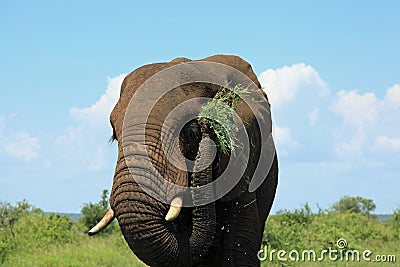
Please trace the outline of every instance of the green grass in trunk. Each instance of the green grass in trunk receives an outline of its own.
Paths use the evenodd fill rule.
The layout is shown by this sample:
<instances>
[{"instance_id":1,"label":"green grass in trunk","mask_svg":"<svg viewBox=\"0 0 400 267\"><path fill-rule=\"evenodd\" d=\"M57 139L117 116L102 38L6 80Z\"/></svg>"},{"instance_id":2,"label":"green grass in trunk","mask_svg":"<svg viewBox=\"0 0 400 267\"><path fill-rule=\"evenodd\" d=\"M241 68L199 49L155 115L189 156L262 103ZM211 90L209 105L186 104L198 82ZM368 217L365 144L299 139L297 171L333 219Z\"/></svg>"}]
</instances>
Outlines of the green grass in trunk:
<instances>
[{"instance_id":1,"label":"green grass in trunk","mask_svg":"<svg viewBox=\"0 0 400 267\"><path fill-rule=\"evenodd\" d=\"M236 148L240 148L242 145L236 136L239 130L233 119L238 104L243 101L241 97L250 94L249 89L239 84L231 89L224 87L204 106L198 116L198 121L205 124L208 127L212 129L216 136L217 140L217 146L224 154L228 154L230 152L234 152Z\"/></svg>"}]
</instances>

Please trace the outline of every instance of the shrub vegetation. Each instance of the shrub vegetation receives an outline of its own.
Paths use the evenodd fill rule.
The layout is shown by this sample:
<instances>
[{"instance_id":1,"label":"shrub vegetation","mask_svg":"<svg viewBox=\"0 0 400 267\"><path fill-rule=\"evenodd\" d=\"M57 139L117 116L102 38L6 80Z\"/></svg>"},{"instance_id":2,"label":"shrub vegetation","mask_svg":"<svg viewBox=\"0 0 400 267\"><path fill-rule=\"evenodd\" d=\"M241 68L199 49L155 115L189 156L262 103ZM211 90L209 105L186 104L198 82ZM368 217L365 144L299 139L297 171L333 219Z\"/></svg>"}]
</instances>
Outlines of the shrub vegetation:
<instances>
[{"instance_id":1,"label":"shrub vegetation","mask_svg":"<svg viewBox=\"0 0 400 267\"><path fill-rule=\"evenodd\" d=\"M32 206L26 200L13 205L6 202L0 202L0 266L146 266L133 255L115 224L106 234L89 237L86 233L91 226L88 218L97 213L100 205L107 210L108 206L104 201L107 197L107 192L103 191L101 199L98 203L84 205L82 220L74 221L68 217L55 214L46 214L41 210ZM337 248L337 240L344 239L348 242L344 250L370 250L375 254L400 256L400 209L395 210L392 215L392 220L387 222L381 222L375 217L361 210L336 210L334 205L328 210L319 209L315 214L306 203L303 207L293 210L283 210L269 217L266 226L262 248L266 247L268 251L274 250L299 251L312 249L317 252L324 249ZM378 263L374 262L353 262L331 261L327 259L321 262L315 261L280 261L276 257L271 261L267 259L261 262L261 266L398 266L399 259L395 262ZM99 212L100 218L104 214Z\"/></svg>"}]
</instances>

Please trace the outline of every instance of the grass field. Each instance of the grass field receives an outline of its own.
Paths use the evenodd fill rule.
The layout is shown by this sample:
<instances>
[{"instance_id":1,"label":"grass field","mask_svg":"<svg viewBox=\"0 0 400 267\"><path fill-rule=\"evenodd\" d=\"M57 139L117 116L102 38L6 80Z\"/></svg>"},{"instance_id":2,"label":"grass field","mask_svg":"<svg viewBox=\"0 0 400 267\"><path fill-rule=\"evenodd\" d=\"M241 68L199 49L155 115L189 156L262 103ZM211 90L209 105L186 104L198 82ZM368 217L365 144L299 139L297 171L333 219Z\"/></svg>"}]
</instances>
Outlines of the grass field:
<instances>
[{"instance_id":1,"label":"grass field","mask_svg":"<svg viewBox=\"0 0 400 267\"><path fill-rule=\"evenodd\" d=\"M137 259L126 244L122 236L117 232L107 236L89 237L82 234L79 238L78 242L63 244L57 244L49 247L43 248L39 246L24 251L20 251L9 256L2 266L77 266L130 266L134 267L139 266L147 266Z\"/></svg>"},{"instance_id":2,"label":"grass field","mask_svg":"<svg viewBox=\"0 0 400 267\"><path fill-rule=\"evenodd\" d=\"M137 259L126 244L121 234L117 232L106 236L93 237L89 237L83 234L79 236L80 241L67 244L56 244L44 249L39 246L25 251L21 251L9 256L1 266L83 266L147 266ZM296 266L300 267L311 266L346 266L350 267L355 266L375 267L388 266L400 266L400 262L372 262L361 261L357 262L349 261L330 261L327 256L325 261L304 261L292 262L276 261L276 252L273 263L268 260L261 262L261 266ZM372 251L379 253L381 255L399 255L400 241L380 242L371 241L369 245Z\"/></svg>"},{"instance_id":3,"label":"grass field","mask_svg":"<svg viewBox=\"0 0 400 267\"><path fill-rule=\"evenodd\" d=\"M266 251L259 256L267 256L261 262L261 266L296 266L300 267L311 266L364 266L369 267L400 266L400 225L394 221L379 221L373 216L367 216L355 213L339 213L325 212L314 214L306 207L293 211L284 211L269 217L262 247ZM80 223L72 220L67 216L62 216L55 214L46 214L31 210L14 218L5 212L0 212L0 266L146 266L137 259L127 245L116 225L111 225L108 233L92 237L87 236L85 227ZM331 260L339 253L333 253L330 258L327 251L323 260L318 260L322 250L342 250L343 259ZM316 256L309 259L307 253L302 261L302 252L314 250ZM349 260L345 257L348 252L352 253L359 252L360 260L352 259L353 254L349 254ZM370 251L367 256L368 262L362 258L364 251ZM377 255L386 261L377 261ZM297 252L300 260L296 260Z\"/></svg>"}]
</instances>

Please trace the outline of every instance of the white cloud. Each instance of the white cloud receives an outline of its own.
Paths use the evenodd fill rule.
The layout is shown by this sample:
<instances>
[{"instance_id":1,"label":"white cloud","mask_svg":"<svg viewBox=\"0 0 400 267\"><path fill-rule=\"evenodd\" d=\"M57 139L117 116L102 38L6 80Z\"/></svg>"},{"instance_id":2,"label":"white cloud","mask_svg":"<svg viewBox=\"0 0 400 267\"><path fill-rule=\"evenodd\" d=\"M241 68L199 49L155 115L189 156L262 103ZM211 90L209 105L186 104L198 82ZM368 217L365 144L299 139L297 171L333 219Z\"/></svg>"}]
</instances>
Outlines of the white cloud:
<instances>
[{"instance_id":1,"label":"white cloud","mask_svg":"<svg viewBox=\"0 0 400 267\"><path fill-rule=\"evenodd\" d=\"M316 90L318 95L325 95L330 92L326 84L320 77L318 72L312 67L303 63L299 63L291 66L285 66L279 69L269 69L261 73L258 78L262 86L264 87L270 102L274 107L278 107L283 103L292 100L301 88L307 89L308 88L312 88Z\"/></svg>"},{"instance_id":2,"label":"white cloud","mask_svg":"<svg viewBox=\"0 0 400 267\"><path fill-rule=\"evenodd\" d=\"M320 109L317 107L315 107L308 115L309 123L312 125L314 125L317 121L319 117Z\"/></svg>"},{"instance_id":3,"label":"white cloud","mask_svg":"<svg viewBox=\"0 0 400 267\"><path fill-rule=\"evenodd\" d=\"M383 151L394 152L400 152L400 139L399 137L395 137L391 138L383 135L376 137L374 144L375 149Z\"/></svg>"},{"instance_id":4,"label":"white cloud","mask_svg":"<svg viewBox=\"0 0 400 267\"><path fill-rule=\"evenodd\" d=\"M80 120L86 121L93 124L103 124L108 122L108 119L111 112L119 97L120 88L124 78L126 77L126 74L122 74L112 78L108 78L108 83L106 92L91 106L86 108L79 108L75 107L71 108L70 113L76 118Z\"/></svg>"},{"instance_id":5,"label":"white cloud","mask_svg":"<svg viewBox=\"0 0 400 267\"><path fill-rule=\"evenodd\" d=\"M0 133L2 133L2 132L5 127L5 117L2 115L0 115Z\"/></svg>"},{"instance_id":6,"label":"white cloud","mask_svg":"<svg viewBox=\"0 0 400 267\"><path fill-rule=\"evenodd\" d=\"M54 144L56 148L60 148L62 147L72 149L74 149L77 141L82 138L82 135L84 131L84 127L85 126L82 125L78 126L69 126L67 129L65 134L57 137L55 140Z\"/></svg>"},{"instance_id":7,"label":"white cloud","mask_svg":"<svg viewBox=\"0 0 400 267\"><path fill-rule=\"evenodd\" d=\"M374 93L357 94L359 93L354 90L349 92L345 91L340 91L337 95L337 100L334 106L334 110L343 117L344 121L351 124L358 126L362 126L366 124L371 123L377 118L377 107L378 101Z\"/></svg>"},{"instance_id":8,"label":"white cloud","mask_svg":"<svg viewBox=\"0 0 400 267\"><path fill-rule=\"evenodd\" d=\"M346 142L342 142L336 145L335 150L337 156L344 158L350 158L355 156L356 155L361 155L362 153L362 146L364 142L365 138L363 133L362 132L358 132L358 133L353 136L352 136L350 140Z\"/></svg>"},{"instance_id":9,"label":"white cloud","mask_svg":"<svg viewBox=\"0 0 400 267\"><path fill-rule=\"evenodd\" d=\"M300 153L298 148L303 148L303 141L309 138L308 129L301 130L310 124L314 124L326 115L320 109L321 106L325 106L328 100L329 90L327 85L322 79L317 71L311 66L304 63L293 64L293 65L275 69L268 69L260 74L258 78L266 93L271 104L272 112L277 123L280 127L275 127L275 140L282 156L282 149L287 156L290 150L296 149Z\"/></svg>"},{"instance_id":10,"label":"white cloud","mask_svg":"<svg viewBox=\"0 0 400 267\"><path fill-rule=\"evenodd\" d=\"M278 143L284 143L291 139L291 133L289 128L274 126L273 129L273 136L274 140Z\"/></svg>"},{"instance_id":11,"label":"white cloud","mask_svg":"<svg viewBox=\"0 0 400 267\"><path fill-rule=\"evenodd\" d=\"M348 126L342 130L354 129L353 134L346 137L350 140L339 143L336 147L336 152L339 156L348 155L360 154L365 150L371 148L385 152L396 151L400 151L400 138L387 136L400 136L400 85L397 84L387 89L385 96L380 99L373 93L368 93L360 94L356 91L340 91L337 95L334 105L334 111L341 116L343 120Z\"/></svg>"},{"instance_id":12,"label":"white cloud","mask_svg":"<svg viewBox=\"0 0 400 267\"><path fill-rule=\"evenodd\" d=\"M85 108L79 108L75 107L70 109L70 113L75 120L75 124L68 126L63 134L55 138L53 145L56 152L61 158L65 155L74 155L73 158L63 158L64 161L73 162L87 170L96 172L104 170L109 164L108 160L110 156L104 152L111 150L108 141L111 134L111 127L109 123L109 116L114 106L118 100L121 85L127 74L122 74L107 80L107 87L105 91L95 103Z\"/></svg>"},{"instance_id":13,"label":"white cloud","mask_svg":"<svg viewBox=\"0 0 400 267\"><path fill-rule=\"evenodd\" d=\"M105 159L104 151L102 147L98 147L97 150L97 151L93 156L88 162L83 162L83 164L88 170L96 172L96 171L100 171L103 168Z\"/></svg>"},{"instance_id":14,"label":"white cloud","mask_svg":"<svg viewBox=\"0 0 400 267\"><path fill-rule=\"evenodd\" d=\"M292 147L296 147L300 144L295 140L293 138L290 129L286 127L280 127L275 125L273 126L273 130L272 132L274 140L278 146L282 146L281 147L285 146Z\"/></svg>"},{"instance_id":15,"label":"white cloud","mask_svg":"<svg viewBox=\"0 0 400 267\"><path fill-rule=\"evenodd\" d=\"M388 89L387 90L384 100L386 103L395 105L399 107L400 107L400 84L395 84L395 85Z\"/></svg>"},{"instance_id":16,"label":"white cloud","mask_svg":"<svg viewBox=\"0 0 400 267\"><path fill-rule=\"evenodd\" d=\"M4 150L7 153L18 158L24 160L22 161L28 162L35 158L39 156L38 152L36 151L40 148L40 144L38 139L34 137L32 137L27 133L20 133L15 136L15 140L5 145Z\"/></svg>"},{"instance_id":17,"label":"white cloud","mask_svg":"<svg viewBox=\"0 0 400 267\"><path fill-rule=\"evenodd\" d=\"M90 125L84 125L82 124L78 126L69 126L64 134L56 138L54 142L54 149L58 155L58 157L64 161L74 162L78 166L82 167L86 170L96 172L104 170L110 162L106 162L109 158L105 151L110 151L111 146L108 141L110 126L109 124L92 126ZM69 155L69 157L65 157L65 155Z\"/></svg>"}]
</instances>

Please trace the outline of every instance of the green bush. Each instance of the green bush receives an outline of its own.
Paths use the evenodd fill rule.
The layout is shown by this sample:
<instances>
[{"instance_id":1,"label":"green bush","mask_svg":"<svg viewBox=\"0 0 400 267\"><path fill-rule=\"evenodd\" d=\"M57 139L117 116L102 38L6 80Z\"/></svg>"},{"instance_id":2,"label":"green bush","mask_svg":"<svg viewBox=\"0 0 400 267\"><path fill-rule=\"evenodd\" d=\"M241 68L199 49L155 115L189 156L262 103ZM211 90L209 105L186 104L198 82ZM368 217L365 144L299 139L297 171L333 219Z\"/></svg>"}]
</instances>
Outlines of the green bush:
<instances>
[{"instance_id":1,"label":"green bush","mask_svg":"<svg viewBox=\"0 0 400 267\"><path fill-rule=\"evenodd\" d=\"M368 199L357 196L356 197L344 196L337 202L332 205L331 209L333 212L337 212L341 213L346 212L354 213L358 213L371 217L371 212L375 210L376 209L376 205L373 201L372 199Z\"/></svg>"},{"instance_id":2,"label":"green bush","mask_svg":"<svg viewBox=\"0 0 400 267\"><path fill-rule=\"evenodd\" d=\"M79 221L83 226L83 231L86 232L96 225L103 217L109 209L108 198L108 190L103 190L101 198L98 203L93 203L89 202L84 204L82 210L81 209L82 216ZM100 234L107 234L117 230L117 225L115 221L99 233Z\"/></svg>"},{"instance_id":3,"label":"green bush","mask_svg":"<svg viewBox=\"0 0 400 267\"><path fill-rule=\"evenodd\" d=\"M285 250L297 249L309 242L305 240L309 237L308 233L310 225L314 219L314 217L308 204L306 204L301 208L293 211L285 210L278 211L276 216L270 216L267 225L265 234L266 238L266 243L269 243L273 249L287 249Z\"/></svg>"},{"instance_id":4,"label":"green bush","mask_svg":"<svg viewBox=\"0 0 400 267\"><path fill-rule=\"evenodd\" d=\"M69 217L52 214L48 216L41 210L32 206L27 201L22 201L13 206L9 203L5 202L0 202L0 263L4 262L8 256L18 251L28 253L38 247L45 249L51 246L64 244L73 242L77 239L76 235L78 232L75 224Z\"/></svg>"},{"instance_id":5,"label":"green bush","mask_svg":"<svg viewBox=\"0 0 400 267\"><path fill-rule=\"evenodd\" d=\"M387 244L397 243L398 238L396 234L398 230L394 231L389 223L380 222L371 216L369 217L362 213L346 212L327 212L320 209L318 213L313 214L307 203L301 208L293 211L285 210L280 211L268 218L264 234L265 239L262 246L267 246L269 251L274 250L278 251L283 250L288 252L292 250L302 251L311 249L317 252L322 250L337 249L337 240L342 239L346 240L348 245L343 249L344 251L356 249L362 251L366 249L372 250L374 248L378 247L386 249ZM395 213L394 217L399 218L400 213Z\"/></svg>"},{"instance_id":6,"label":"green bush","mask_svg":"<svg viewBox=\"0 0 400 267\"><path fill-rule=\"evenodd\" d=\"M394 211L391 217L391 221L395 234L395 236L398 240L400 237L400 233L399 235L400 229L400 207L395 210Z\"/></svg>"},{"instance_id":7,"label":"green bush","mask_svg":"<svg viewBox=\"0 0 400 267\"><path fill-rule=\"evenodd\" d=\"M81 225L68 217L55 214L46 215L39 209L35 208L24 201L18 203L14 206L5 202L0 202L0 266L140 266L144 266L133 254L119 232L112 232L95 238L87 236L77 227ZM317 213L313 213L307 203L302 207L293 211L283 210L269 217L266 225L263 246L267 246L268 250L284 250L288 252L294 249L298 251L311 250L319 251L330 248L337 249L337 240L341 238L346 240L348 244L343 250L349 250L356 249L360 251L368 249L377 254L399 255L400 208L394 211L390 222L380 222L361 213L324 211L320 209ZM344 266L342 261L338 263L327 260L323 262L292 262L288 261L282 262L275 257L273 263L266 261L261 263L262 266ZM345 266L376 266L377 262L365 263L355 262ZM96 205L107 205L107 192L103 192L102 201Z\"/></svg>"},{"instance_id":8,"label":"green bush","mask_svg":"<svg viewBox=\"0 0 400 267\"><path fill-rule=\"evenodd\" d=\"M41 210L30 205L27 201L23 200L24 201L19 202L14 206L7 202L0 202L0 263L4 262L8 254L12 252L17 246L17 241L18 233L16 225L17 223L30 214L39 214L43 212Z\"/></svg>"},{"instance_id":9,"label":"green bush","mask_svg":"<svg viewBox=\"0 0 400 267\"><path fill-rule=\"evenodd\" d=\"M18 245L18 249L29 250L31 247L38 246L45 248L55 244L64 244L74 242L77 236L77 229L73 221L69 217L56 214L51 214L47 216L43 214L31 214L26 216L17 223L15 227L16 235L16 240Z\"/></svg>"}]
</instances>

